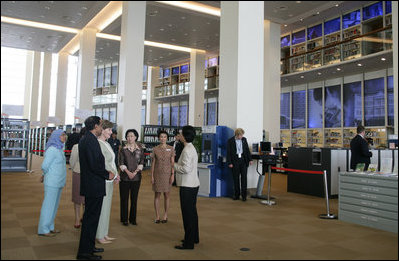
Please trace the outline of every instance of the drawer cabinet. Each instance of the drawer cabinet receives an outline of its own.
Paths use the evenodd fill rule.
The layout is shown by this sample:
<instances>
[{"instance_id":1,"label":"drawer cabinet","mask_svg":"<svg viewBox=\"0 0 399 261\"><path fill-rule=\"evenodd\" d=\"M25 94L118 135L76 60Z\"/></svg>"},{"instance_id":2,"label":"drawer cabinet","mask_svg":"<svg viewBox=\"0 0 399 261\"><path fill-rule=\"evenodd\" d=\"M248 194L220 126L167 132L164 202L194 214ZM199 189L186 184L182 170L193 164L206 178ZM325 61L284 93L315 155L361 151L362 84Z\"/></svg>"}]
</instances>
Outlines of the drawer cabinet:
<instances>
[{"instance_id":1,"label":"drawer cabinet","mask_svg":"<svg viewBox=\"0 0 399 261\"><path fill-rule=\"evenodd\" d=\"M397 233L398 231L398 176L393 174L372 174L349 172L341 172L339 175L339 211L338 216L340 220Z\"/></svg>"}]
</instances>

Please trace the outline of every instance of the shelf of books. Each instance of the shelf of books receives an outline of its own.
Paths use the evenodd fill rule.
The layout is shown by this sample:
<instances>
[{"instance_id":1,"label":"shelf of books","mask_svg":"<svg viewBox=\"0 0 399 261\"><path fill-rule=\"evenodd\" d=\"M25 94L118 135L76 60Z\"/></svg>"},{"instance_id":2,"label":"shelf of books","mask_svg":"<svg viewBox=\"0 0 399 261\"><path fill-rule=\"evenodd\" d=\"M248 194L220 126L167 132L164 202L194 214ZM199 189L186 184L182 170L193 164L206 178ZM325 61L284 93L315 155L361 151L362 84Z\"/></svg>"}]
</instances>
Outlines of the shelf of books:
<instances>
[{"instance_id":1,"label":"shelf of books","mask_svg":"<svg viewBox=\"0 0 399 261\"><path fill-rule=\"evenodd\" d=\"M344 128L343 131L343 147L346 148L350 148L350 143L352 139L356 136L356 128Z\"/></svg>"},{"instance_id":2,"label":"shelf of books","mask_svg":"<svg viewBox=\"0 0 399 261\"><path fill-rule=\"evenodd\" d=\"M335 129L324 129L325 147L338 148L342 148L342 129L338 128L340 129L333 128Z\"/></svg>"},{"instance_id":3,"label":"shelf of books","mask_svg":"<svg viewBox=\"0 0 399 261\"><path fill-rule=\"evenodd\" d=\"M282 129L284 130L280 130L280 140L283 144L283 147L286 148L290 147L291 145L291 131L288 129Z\"/></svg>"},{"instance_id":4,"label":"shelf of books","mask_svg":"<svg viewBox=\"0 0 399 261\"><path fill-rule=\"evenodd\" d=\"M293 147L306 147L307 145L307 134L305 129L297 129L291 131L291 142Z\"/></svg>"},{"instance_id":5,"label":"shelf of books","mask_svg":"<svg viewBox=\"0 0 399 261\"><path fill-rule=\"evenodd\" d=\"M308 129L307 132L307 146L310 147L323 147L324 143L324 139L322 129Z\"/></svg>"}]
</instances>

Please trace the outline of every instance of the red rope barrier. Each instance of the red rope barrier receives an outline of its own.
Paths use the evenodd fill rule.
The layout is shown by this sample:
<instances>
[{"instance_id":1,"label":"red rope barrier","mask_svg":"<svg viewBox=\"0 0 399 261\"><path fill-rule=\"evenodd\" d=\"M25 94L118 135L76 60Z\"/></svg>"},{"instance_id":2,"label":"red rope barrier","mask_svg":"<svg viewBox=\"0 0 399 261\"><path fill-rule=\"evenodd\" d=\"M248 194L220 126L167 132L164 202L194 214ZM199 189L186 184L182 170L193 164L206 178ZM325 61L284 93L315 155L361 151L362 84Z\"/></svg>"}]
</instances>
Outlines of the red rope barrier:
<instances>
[{"instance_id":1,"label":"red rope barrier","mask_svg":"<svg viewBox=\"0 0 399 261\"><path fill-rule=\"evenodd\" d=\"M322 171L315 171L303 170L291 169L285 168L273 167L272 165L271 169L282 170L284 170L292 172L298 172L312 174L324 174L324 172Z\"/></svg>"}]
</instances>

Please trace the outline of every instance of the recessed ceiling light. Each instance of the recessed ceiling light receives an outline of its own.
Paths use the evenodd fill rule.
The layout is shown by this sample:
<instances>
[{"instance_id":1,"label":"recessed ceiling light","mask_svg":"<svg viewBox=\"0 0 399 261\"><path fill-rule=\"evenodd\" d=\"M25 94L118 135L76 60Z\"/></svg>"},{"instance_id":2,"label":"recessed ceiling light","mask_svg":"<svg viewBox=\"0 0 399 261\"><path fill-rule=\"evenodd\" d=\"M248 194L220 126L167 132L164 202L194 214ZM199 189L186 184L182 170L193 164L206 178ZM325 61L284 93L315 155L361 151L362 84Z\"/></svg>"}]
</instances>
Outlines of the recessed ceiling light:
<instances>
[{"instance_id":1,"label":"recessed ceiling light","mask_svg":"<svg viewBox=\"0 0 399 261\"><path fill-rule=\"evenodd\" d=\"M337 7L340 5L338 4L334 5Z\"/></svg>"},{"instance_id":2,"label":"recessed ceiling light","mask_svg":"<svg viewBox=\"0 0 399 261\"><path fill-rule=\"evenodd\" d=\"M163 28L158 29L161 31L162 31L166 30Z\"/></svg>"},{"instance_id":3,"label":"recessed ceiling light","mask_svg":"<svg viewBox=\"0 0 399 261\"><path fill-rule=\"evenodd\" d=\"M303 21L303 18L300 18L300 21Z\"/></svg>"},{"instance_id":4,"label":"recessed ceiling light","mask_svg":"<svg viewBox=\"0 0 399 261\"><path fill-rule=\"evenodd\" d=\"M176 39L172 38L171 41L176 41Z\"/></svg>"},{"instance_id":5,"label":"recessed ceiling light","mask_svg":"<svg viewBox=\"0 0 399 261\"><path fill-rule=\"evenodd\" d=\"M183 16L182 15L181 19L184 20L187 18Z\"/></svg>"},{"instance_id":6,"label":"recessed ceiling light","mask_svg":"<svg viewBox=\"0 0 399 261\"><path fill-rule=\"evenodd\" d=\"M296 1L297 4L300 4L302 2L300 1Z\"/></svg>"},{"instance_id":7,"label":"recessed ceiling light","mask_svg":"<svg viewBox=\"0 0 399 261\"><path fill-rule=\"evenodd\" d=\"M383 58L380 59L383 61L385 61L387 59L383 57Z\"/></svg>"},{"instance_id":8,"label":"recessed ceiling light","mask_svg":"<svg viewBox=\"0 0 399 261\"><path fill-rule=\"evenodd\" d=\"M299 77L302 79L305 77L303 75Z\"/></svg>"},{"instance_id":9,"label":"recessed ceiling light","mask_svg":"<svg viewBox=\"0 0 399 261\"><path fill-rule=\"evenodd\" d=\"M50 7L48 6L43 7L47 10L50 10Z\"/></svg>"},{"instance_id":10,"label":"recessed ceiling light","mask_svg":"<svg viewBox=\"0 0 399 261\"><path fill-rule=\"evenodd\" d=\"M284 27L287 27L287 24L285 24Z\"/></svg>"},{"instance_id":11,"label":"recessed ceiling light","mask_svg":"<svg viewBox=\"0 0 399 261\"><path fill-rule=\"evenodd\" d=\"M293 17L293 14L290 14L287 16L292 17Z\"/></svg>"},{"instance_id":12,"label":"recessed ceiling light","mask_svg":"<svg viewBox=\"0 0 399 261\"><path fill-rule=\"evenodd\" d=\"M161 56L158 58L163 59L163 57Z\"/></svg>"},{"instance_id":13,"label":"recessed ceiling light","mask_svg":"<svg viewBox=\"0 0 399 261\"><path fill-rule=\"evenodd\" d=\"M149 52L152 52L152 49L149 49Z\"/></svg>"},{"instance_id":14,"label":"recessed ceiling light","mask_svg":"<svg viewBox=\"0 0 399 261\"><path fill-rule=\"evenodd\" d=\"M173 25L172 24L168 24L168 27L172 27Z\"/></svg>"},{"instance_id":15,"label":"recessed ceiling light","mask_svg":"<svg viewBox=\"0 0 399 261\"><path fill-rule=\"evenodd\" d=\"M194 32L198 31L196 29L192 29L193 33Z\"/></svg>"},{"instance_id":16,"label":"recessed ceiling light","mask_svg":"<svg viewBox=\"0 0 399 261\"><path fill-rule=\"evenodd\" d=\"M188 36L188 33L184 33L184 36Z\"/></svg>"},{"instance_id":17,"label":"recessed ceiling light","mask_svg":"<svg viewBox=\"0 0 399 261\"><path fill-rule=\"evenodd\" d=\"M318 15L321 13L319 12L315 13Z\"/></svg>"},{"instance_id":18,"label":"recessed ceiling light","mask_svg":"<svg viewBox=\"0 0 399 261\"><path fill-rule=\"evenodd\" d=\"M337 71L340 71L342 69L338 68L337 67Z\"/></svg>"},{"instance_id":19,"label":"recessed ceiling light","mask_svg":"<svg viewBox=\"0 0 399 261\"><path fill-rule=\"evenodd\" d=\"M319 72L316 74L320 75L323 73Z\"/></svg>"},{"instance_id":20,"label":"recessed ceiling light","mask_svg":"<svg viewBox=\"0 0 399 261\"><path fill-rule=\"evenodd\" d=\"M289 80L287 79L283 80L287 82Z\"/></svg>"},{"instance_id":21,"label":"recessed ceiling light","mask_svg":"<svg viewBox=\"0 0 399 261\"><path fill-rule=\"evenodd\" d=\"M84 6L82 7L80 8L84 10L85 10L89 9L88 8Z\"/></svg>"},{"instance_id":22,"label":"recessed ceiling light","mask_svg":"<svg viewBox=\"0 0 399 261\"><path fill-rule=\"evenodd\" d=\"M150 34L149 37L152 37L154 35Z\"/></svg>"},{"instance_id":23,"label":"recessed ceiling light","mask_svg":"<svg viewBox=\"0 0 399 261\"><path fill-rule=\"evenodd\" d=\"M359 67L363 65L359 63L356 65L359 66Z\"/></svg>"}]
</instances>

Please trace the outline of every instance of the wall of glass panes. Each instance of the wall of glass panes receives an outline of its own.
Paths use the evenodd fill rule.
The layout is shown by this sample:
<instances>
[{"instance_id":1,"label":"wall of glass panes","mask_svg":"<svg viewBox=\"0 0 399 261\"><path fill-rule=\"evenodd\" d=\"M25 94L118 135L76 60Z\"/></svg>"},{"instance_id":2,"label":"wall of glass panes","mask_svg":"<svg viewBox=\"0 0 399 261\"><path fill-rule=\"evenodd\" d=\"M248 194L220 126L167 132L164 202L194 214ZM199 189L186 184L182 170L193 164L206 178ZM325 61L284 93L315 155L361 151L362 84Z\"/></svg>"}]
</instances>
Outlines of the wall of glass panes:
<instances>
[{"instance_id":1,"label":"wall of glass panes","mask_svg":"<svg viewBox=\"0 0 399 261\"><path fill-rule=\"evenodd\" d=\"M377 145L381 147L385 146L386 138L393 132L394 118L393 71L390 67L389 69L359 74L289 87L283 87L281 94L280 121L281 141L287 146L347 147L351 138L355 133L355 128L360 124L364 125L369 132L370 137L374 137L378 141Z\"/></svg>"},{"instance_id":2,"label":"wall of glass panes","mask_svg":"<svg viewBox=\"0 0 399 261\"><path fill-rule=\"evenodd\" d=\"M184 126L188 124L188 102L186 101L178 101L176 102L166 102L158 103L158 119L157 121L158 125L169 126Z\"/></svg>"}]
</instances>

